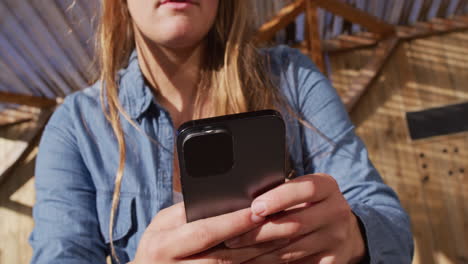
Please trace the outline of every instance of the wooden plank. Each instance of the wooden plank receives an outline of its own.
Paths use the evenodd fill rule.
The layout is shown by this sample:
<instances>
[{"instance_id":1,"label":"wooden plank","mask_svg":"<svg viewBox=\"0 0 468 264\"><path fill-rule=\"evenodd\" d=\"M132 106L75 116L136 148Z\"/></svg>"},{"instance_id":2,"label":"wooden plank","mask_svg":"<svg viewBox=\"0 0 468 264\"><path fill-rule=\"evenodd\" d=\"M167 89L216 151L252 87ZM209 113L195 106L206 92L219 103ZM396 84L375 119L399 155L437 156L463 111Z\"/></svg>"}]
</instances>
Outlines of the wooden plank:
<instances>
[{"instance_id":1,"label":"wooden plank","mask_svg":"<svg viewBox=\"0 0 468 264\"><path fill-rule=\"evenodd\" d=\"M406 40L429 37L431 36L450 33L453 32L467 30L468 28L468 23L460 19L436 19L430 22L418 23L411 27L398 27L397 34L399 38Z\"/></svg>"},{"instance_id":2,"label":"wooden plank","mask_svg":"<svg viewBox=\"0 0 468 264\"><path fill-rule=\"evenodd\" d=\"M371 159L381 173L386 183L397 191L404 207L410 215L416 248L413 264L434 264L467 263L468 250L468 172L468 133L464 133L415 142L410 141L404 116L405 112L464 101L468 101L468 92L466 84L468 79L468 60L463 54L468 52L468 46L459 44L467 40L467 32L458 32L424 39L411 40L400 45L387 63L378 79L361 99L362 103L358 104L350 115L357 126L357 133L365 142L370 154ZM360 59L345 53L331 54L332 72L341 75L337 78L332 77L335 86L340 86L357 76L340 74L340 70L347 73L351 70L359 68L355 61ZM358 54L364 50L358 50L349 53Z\"/></svg>"},{"instance_id":3,"label":"wooden plank","mask_svg":"<svg viewBox=\"0 0 468 264\"><path fill-rule=\"evenodd\" d=\"M265 42L271 40L278 31L284 28L289 24L293 22L298 15L305 10L305 0L297 0L281 9L276 16L269 21L263 24L258 30L255 37L255 42L260 43Z\"/></svg>"},{"instance_id":4,"label":"wooden plank","mask_svg":"<svg viewBox=\"0 0 468 264\"><path fill-rule=\"evenodd\" d=\"M468 141L467 133L462 133L465 137L457 135L448 136L446 142L447 152L441 152L444 154L446 163L445 169L446 173L446 179L444 187L446 192L446 202L447 206L451 212L450 223L450 228L453 235L453 242L457 261L467 263L468 261L468 226L465 224L468 223L468 179L464 178L464 171L468 164L466 157L468 153L467 149L465 148ZM434 48L440 48L441 57L447 69L445 78L438 78L439 84L449 88L448 95L450 102L458 102L468 100L467 88L463 87L459 87L457 83L468 81L468 75L465 68L459 66L468 67L468 60L466 56L460 59L459 54L467 54L468 48L464 47L459 47L459 37L464 35L457 33L447 37L439 37L436 39L439 45L433 45Z\"/></svg>"},{"instance_id":5,"label":"wooden plank","mask_svg":"<svg viewBox=\"0 0 468 264\"><path fill-rule=\"evenodd\" d=\"M22 124L4 129L0 131L0 146L1 144L0 160L3 160L0 164L0 183L6 178L10 171L12 171L18 164L35 146L32 142L38 137L39 137L48 120L52 113L52 109L46 109L42 111L37 119L31 122Z\"/></svg>"},{"instance_id":6,"label":"wooden plank","mask_svg":"<svg viewBox=\"0 0 468 264\"><path fill-rule=\"evenodd\" d=\"M446 34L454 32L468 30L468 16L458 16L448 19L437 18L427 22L420 22L412 26L397 26L397 36L403 40L408 40L433 36L435 35ZM355 35L342 35L334 39L324 40L322 44L323 50L330 53L343 52L347 52L356 49L360 49L373 47L377 45L378 41L377 37L363 37L359 34Z\"/></svg>"},{"instance_id":7,"label":"wooden plank","mask_svg":"<svg viewBox=\"0 0 468 264\"><path fill-rule=\"evenodd\" d=\"M1 221L0 230L0 250L2 253L0 256L0 263L30 263L32 255L32 249L28 242L28 238L30 235L34 225L31 215L35 199L34 180L32 178L34 174L34 170L35 158L37 151L33 150L29 156L24 159L12 173L16 177L10 177L0 185L0 217Z\"/></svg>"},{"instance_id":8,"label":"wooden plank","mask_svg":"<svg viewBox=\"0 0 468 264\"><path fill-rule=\"evenodd\" d=\"M376 45L378 41L378 39L376 38L372 38L366 37L361 34L357 35L342 35L338 36L338 39L341 40L353 43L357 46L358 45L367 46L372 45Z\"/></svg>"},{"instance_id":9,"label":"wooden plank","mask_svg":"<svg viewBox=\"0 0 468 264\"><path fill-rule=\"evenodd\" d=\"M16 116L12 116L5 113L5 111L1 111L3 112L0 112L0 129L5 126L9 126L32 120L32 117L28 117L24 116L22 117Z\"/></svg>"},{"instance_id":10,"label":"wooden plank","mask_svg":"<svg viewBox=\"0 0 468 264\"><path fill-rule=\"evenodd\" d=\"M392 38L387 40L383 40L378 46L375 51L374 55L363 69L361 69L361 74L353 82L350 88L347 92L342 99L348 111L352 111L353 108L357 103L361 97L375 80L385 64L397 46L400 41L396 38Z\"/></svg>"},{"instance_id":11,"label":"wooden plank","mask_svg":"<svg viewBox=\"0 0 468 264\"><path fill-rule=\"evenodd\" d=\"M62 99L60 98L54 99L56 100L43 97L34 96L17 94L6 92L4 92L0 91L0 102L7 103L17 104L29 106L42 108L53 107L60 103L61 103Z\"/></svg>"},{"instance_id":12,"label":"wooden plank","mask_svg":"<svg viewBox=\"0 0 468 264\"><path fill-rule=\"evenodd\" d=\"M321 44L321 39L319 33L318 9L318 7L311 1L306 1L306 6L307 36L306 40L309 53L312 59L315 63L322 73L326 74L325 64Z\"/></svg>"},{"instance_id":13,"label":"wooden plank","mask_svg":"<svg viewBox=\"0 0 468 264\"><path fill-rule=\"evenodd\" d=\"M431 158L430 153L423 149L416 148L411 146L408 140L409 136L405 124L404 112L408 111L406 107L415 107L410 104L418 94L415 87L408 87L405 85L414 80L414 74L406 56L407 45L404 44L397 50L392 67L387 69L386 81L388 94L395 94L392 101L397 105L396 109L400 111L395 113L397 121L389 119L388 128L392 133L382 131L375 131L380 134L378 137L383 141L390 137L390 141L387 146L395 145L396 152L394 158L396 162L397 173L404 184L405 191L400 198L401 198L410 215L416 250L413 263L428 264L435 264L436 262L433 257L434 248L431 222L432 218L430 214L428 202L430 196L424 188L427 181L427 160ZM382 95L375 89L377 96ZM386 109L390 109L390 104L387 105ZM376 117L376 121L382 118Z\"/></svg>"},{"instance_id":14,"label":"wooden plank","mask_svg":"<svg viewBox=\"0 0 468 264\"><path fill-rule=\"evenodd\" d=\"M452 135L423 140L411 143L412 148L420 149L426 153L426 157L422 167L424 186L423 190L426 194L426 200L428 211L431 216L431 231L433 238L433 257L435 263L466 263L466 240L468 236L466 225L467 209L463 201L466 200L466 194L459 189L461 184L463 190L468 186L454 176L454 164L458 163L457 167L466 166L466 157L460 157L457 153L462 153L463 149L455 151L455 147L468 138L466 133L456 135ZM468 99L466 87L459 87L465 91L457 95L455 91L457 87L453 84L453 80L457 79L461 81L466 80L465 70L457 66L463 59L467 65L467 60L459 57L458 43L445 44L442 39L447 39L448 36L416 40L409 43L407 54L411 69L414 75L413 80L408 81L406 89L412 89L416 91L415 97L406 98L408 111L417 110L454 103Z\"/></svg>"},{"instance_id":15,"label":"wooden plank","mask_svg":"<svg viewBox=\"0 0 468 264\"><path fill-rule=\"evenodd\" d=\"M36 110L29 107L11 107L7 106L2 110L0 110L0 129L5 126L9 126L29 121L36 118L38 113L37 111L33 111Z\"/></svg>"},{"instance_id":16,"label":"wooden plank","mask_svg":"<svg viewBox=\"0 0 468 264\"><path fill-rule=\"evenodd\" d=\"M358 35L341 35L336 38L323 41L322 46L324 52L333 53L344 52L348 52L356 49L360 49L371 48L376 46L378 42L377 38L371 39L373 38L365 38Z\"/></svg>"},{"instance_id":17,"label":"wooden plank","mask_svg":"<svg viewBox=\"0 0 468 264\"><path fill-rule=\"evenodd\" d=\"M418 156L415 155L415 150L409 147L404 124L404 116L400 101L402 97L401 93L405 91L404 86L406 80L400 73L400 58L404 58L401 44L394 54L389 60L378 79L361 100L366 103L359 104L351 114L354 122L357 126L357 133L364 140L369 151L370 157L387 184L391 186L398 194L404 208L410 214L413 232L415 235L416 251L414 264L436 264L432 259L431 237L429 221L430 217L425 209L425 201L421 188L422 183L418 180L420 176L417 163ZM357 58L349 57L345 67L352 65ZM332 56L342 58L343 54ZM362 53L361 49L352 53Z\"/></svg>"},{"instance_id":18,"label":"wooden plank","mask_svg":"<svg viewBox=\"0 0 468 264\"><path fill-rule=\"evenodd\" d=\"M370 31L374 33L378 34L382 37L390 36L395 34L395 27L387 23L372 15L357 8L355 8L348 4L341 2L337 0L309 0L315 2L319 7L327 10L331 12L336 15L340 16L349 21L360 25L366 28Z\"/></svg>"}]
</instances>

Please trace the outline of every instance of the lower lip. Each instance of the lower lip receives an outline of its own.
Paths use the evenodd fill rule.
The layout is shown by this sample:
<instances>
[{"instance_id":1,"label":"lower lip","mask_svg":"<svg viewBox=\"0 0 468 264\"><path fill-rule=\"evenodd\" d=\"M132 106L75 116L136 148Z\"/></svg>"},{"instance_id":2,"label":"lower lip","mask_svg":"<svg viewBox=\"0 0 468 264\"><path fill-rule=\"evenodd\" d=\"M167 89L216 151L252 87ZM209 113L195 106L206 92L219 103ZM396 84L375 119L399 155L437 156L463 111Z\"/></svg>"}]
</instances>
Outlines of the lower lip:
<instances>
[{"instance_id":1,"label":"lower lip","mask_svg":"<svg viewBox=\"0 0 468 264\"><path fill-rule=\"evenodd\" d=\"M194 5L190 2L167 2L161 5L162 6L163 6L178 10L180 10L188 8L188 7Z\"/></svg>"}]
</instances>

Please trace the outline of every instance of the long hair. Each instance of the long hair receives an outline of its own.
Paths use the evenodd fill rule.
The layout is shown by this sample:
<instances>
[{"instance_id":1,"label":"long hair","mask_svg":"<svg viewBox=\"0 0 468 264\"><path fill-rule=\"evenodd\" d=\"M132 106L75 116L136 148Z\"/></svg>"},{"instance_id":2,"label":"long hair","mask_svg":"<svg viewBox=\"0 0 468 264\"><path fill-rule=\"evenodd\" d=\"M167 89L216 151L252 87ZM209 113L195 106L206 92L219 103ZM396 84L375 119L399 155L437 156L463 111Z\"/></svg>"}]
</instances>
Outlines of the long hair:
<instances>
[{"instance_id":1,"label":"long hair","mask_svg":"<svg viewBox=\"0 0 468 264\"><path fill-rule=\"evenodd\" d=\"M213 26L205 38L206 48L210 54L203 57L196 101L196 106L200 107L200 98L215 98L211 111L213 115L221 115L272 108L276 108L282 101L279 91L273 84L269 77L265 59L257 51L253 44L252 35L254 31L250 5L252 1L226 0L220 0L217 15ZM116 211L119 203L121 183L125 164L126 151L125 146L125 139L121 124L120 116L122 116L136 128L137 126L125 111L119 101L117 71L127 65L131 53L135 48L135 43L132 20L126 2L122 0L102 0L102 12L98 32L98 49L100 70L98 78L102 83L100 98L103 111L114 132L119 148L119 164L116 172L110 219L109 232L112 255L118 262L112 238Z\"/></svg>"}]
</instances>

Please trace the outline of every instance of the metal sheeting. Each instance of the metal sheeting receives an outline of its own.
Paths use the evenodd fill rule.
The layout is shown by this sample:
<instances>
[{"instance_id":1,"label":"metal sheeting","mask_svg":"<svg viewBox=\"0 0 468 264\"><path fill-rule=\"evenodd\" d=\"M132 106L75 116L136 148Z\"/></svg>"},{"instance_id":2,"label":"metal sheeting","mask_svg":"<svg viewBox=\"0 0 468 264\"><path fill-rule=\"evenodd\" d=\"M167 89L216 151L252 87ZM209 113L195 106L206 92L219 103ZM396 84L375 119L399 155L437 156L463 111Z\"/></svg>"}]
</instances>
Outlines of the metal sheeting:
<instances>
[{"instance_id":1,"label":"metal sheeting","mask_svg":"<svg viewBox=\"0 0 468 264\"><path fill-rule=\"evenodd\" d=\"M94 15L92 10L97 10L97 1L87 0L81 0L74 3L70 0L2 0L0 4L0 90L15 93L53 98L63 96L86 85L86 81L92 69L93 45L91 38L94 27L92 21Z\"/></svg>"}]
</instances>

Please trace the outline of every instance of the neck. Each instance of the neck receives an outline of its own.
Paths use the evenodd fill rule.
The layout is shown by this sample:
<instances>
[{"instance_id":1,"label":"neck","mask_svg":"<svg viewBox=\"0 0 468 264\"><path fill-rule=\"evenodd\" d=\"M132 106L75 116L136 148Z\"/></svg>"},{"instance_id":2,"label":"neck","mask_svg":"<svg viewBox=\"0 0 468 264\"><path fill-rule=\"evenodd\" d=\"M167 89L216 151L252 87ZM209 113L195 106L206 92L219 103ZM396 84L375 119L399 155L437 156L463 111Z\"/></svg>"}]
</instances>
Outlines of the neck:
<instances>
[{"instance_id":1,"label":"neck","mask_svg":"<svg viewBox=\"0 0 468 264\"><path fill-rule=\"evenodd\" d=\"M199 72L201 61L203 46L203 42L193 47L174 49L153 44L139 36L136 40L140 67L144 76L149 83L159 101L168 108L172 108L172 110L180 113L191 110L196 93L199 79Z\"/></svg>"}]
</instances>

